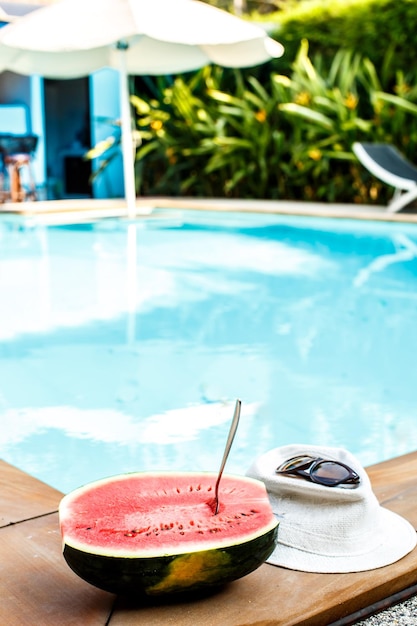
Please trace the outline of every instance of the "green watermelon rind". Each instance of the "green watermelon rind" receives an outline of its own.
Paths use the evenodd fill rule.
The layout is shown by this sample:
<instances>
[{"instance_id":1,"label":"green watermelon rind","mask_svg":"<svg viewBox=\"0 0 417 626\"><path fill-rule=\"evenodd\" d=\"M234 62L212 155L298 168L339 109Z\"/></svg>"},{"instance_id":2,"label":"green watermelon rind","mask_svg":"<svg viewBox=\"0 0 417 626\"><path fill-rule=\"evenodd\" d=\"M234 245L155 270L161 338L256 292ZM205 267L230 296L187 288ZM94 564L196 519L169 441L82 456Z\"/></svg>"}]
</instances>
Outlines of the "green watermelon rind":
<instances>
[{"instance_id":1,"label":"green watermelon rind","mask_svg":"<svg viewBox=\"0 0 417 626\"><path fill-rule=\"evenodd\" d=\"M276 526L259 535L258 537L237 545L176 555L146 558L132 558L108 556L92 554L64 544L63 555L69 567L80 577L87 582L103 590L120 595L141 597L167 595L187 592L195 592L221 586L243 577L254 571L267 560L275 548L278 529L278 521ZM175 576L175 568L187 559L201 559L201 568L192 568L190 575L183 578Z\"/></svg>"}]
</instances>

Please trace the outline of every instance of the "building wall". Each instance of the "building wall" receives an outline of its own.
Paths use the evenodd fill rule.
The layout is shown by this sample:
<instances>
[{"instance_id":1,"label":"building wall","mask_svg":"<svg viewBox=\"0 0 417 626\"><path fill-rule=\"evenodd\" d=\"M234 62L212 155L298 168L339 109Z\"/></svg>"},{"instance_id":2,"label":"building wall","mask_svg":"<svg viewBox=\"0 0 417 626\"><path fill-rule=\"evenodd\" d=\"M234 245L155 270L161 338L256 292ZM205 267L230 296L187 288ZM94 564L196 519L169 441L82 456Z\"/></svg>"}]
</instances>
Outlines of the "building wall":
<instances>
[{"instance_id":1,"label":"building wall","mask_svg":"<svg viewBox=\"0 0 417 626\"><path fill-rule=\"evenodd\" d=\"M36 183L42 194L48 197L59 197L85 195L77 192L77 180L70 183L72 193L68 194L66 187L67 171L70 164L73 178L85 177L86 165L82 158L85 151L113 132L116 128L102 120L107 119L117 120L120 116L118 74L113 70L102 70L85 79L63 81L45 81L39 76L21 76L11 72L0 73L0 104L23 104L29 109L31 125L26 131L35 133L39 138L36 152L33 159ZM120 154L92 185L92 197L121 197L124 193L122 162ZM0 0L0 6L8 15L17 17L59 0ZM99 167L101 160L87 165L94 170ZM79 186L84 190L85 185Z\"/></svg>"}]
</instances>

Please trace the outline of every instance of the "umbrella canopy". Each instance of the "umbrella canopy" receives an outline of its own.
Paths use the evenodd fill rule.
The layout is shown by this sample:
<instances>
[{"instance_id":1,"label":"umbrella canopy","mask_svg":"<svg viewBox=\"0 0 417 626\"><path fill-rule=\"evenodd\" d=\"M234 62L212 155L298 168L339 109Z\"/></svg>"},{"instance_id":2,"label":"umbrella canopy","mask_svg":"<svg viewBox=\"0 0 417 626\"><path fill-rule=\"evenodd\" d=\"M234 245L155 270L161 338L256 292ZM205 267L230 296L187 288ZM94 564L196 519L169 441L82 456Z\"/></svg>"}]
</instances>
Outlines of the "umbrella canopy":
<instances>
[{"instance_id":1,"label":"umbrella canopy","mask_svg":"<svg viewBox=\"0 0 417 626\"><path fill-rule=\"evenodd\" d=\"M13 21L13 17L8 14L0 7L0 23L8 23L12 21Z\"/></svg>"},{"instance_id":2,"label":"umbrella canopy","mask_svg":"<svg viewBox=\"0 0 417 626\"><path fill-rule=\"evenodd\" d=\"M125 192L129 213L135 208L134 157L132 147L131 121L127 75L157 75L194 70L211 63L229 67L251 67L283 54L282 45L268 37L262 28L197 0L63 0L30 13L0 30L0 71L8 69L21 74L39 74L45 77L60 79L84 76L104 67L117 68L120 73L120 87Z\"/></svg>"}]
</instances>

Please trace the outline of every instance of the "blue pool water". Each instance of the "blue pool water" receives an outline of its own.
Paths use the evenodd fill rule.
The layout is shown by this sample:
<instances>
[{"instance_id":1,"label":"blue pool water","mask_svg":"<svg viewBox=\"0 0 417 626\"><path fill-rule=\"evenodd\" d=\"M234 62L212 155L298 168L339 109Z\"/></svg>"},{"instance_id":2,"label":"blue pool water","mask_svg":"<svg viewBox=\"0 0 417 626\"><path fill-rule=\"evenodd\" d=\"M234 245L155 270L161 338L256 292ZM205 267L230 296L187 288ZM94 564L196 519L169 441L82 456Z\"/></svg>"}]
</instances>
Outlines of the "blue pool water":
<instances>
[{"instance_id":1,"label":"blue pool water","mask_svg":"<svg viewBox=\"0 0 417 626\"><path fill-rule=\"evenodd\" d=\"M243 399L242 418L226 471L243 473L257 455L273 447L299 441L348 447L365 465L417 449L417 397L415 364L417 351L417 227L413 225L330 219L162 210L140 221L108 220L77 226L32 226L20 218L2 218L0 226L0 457L66 492L85 482L120 472L149 469L218 470L236 398Z\"/></svg>"}]
</instances>

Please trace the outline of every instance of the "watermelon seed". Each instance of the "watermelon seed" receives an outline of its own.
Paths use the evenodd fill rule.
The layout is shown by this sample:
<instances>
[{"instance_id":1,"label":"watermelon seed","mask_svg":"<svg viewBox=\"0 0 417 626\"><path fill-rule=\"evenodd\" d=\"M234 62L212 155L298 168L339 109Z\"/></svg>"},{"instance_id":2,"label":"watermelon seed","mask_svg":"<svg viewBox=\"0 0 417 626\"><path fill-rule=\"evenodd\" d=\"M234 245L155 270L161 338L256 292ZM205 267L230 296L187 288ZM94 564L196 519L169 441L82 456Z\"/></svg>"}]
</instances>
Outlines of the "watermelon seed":
<instances>
[{"instance_id":1,"label":"watermelon seed","mask_svg":"<svg viewBox=\"0 0 417 626\"><path fill-rule=\"evenodd\" d=\"M189 488L189 491L192 492L193 490L192 484Z\"/></svg>"},{"instance_id":2,"label":"watermelon seed","mask_svg":"<svg viewBox=\"0 0 417 626\"><path fill-rule=\"evenodd\" d=\"M202 490L201 489L201 485L199 484L196 489L198 491Z\"/></svg>"},{"instance_id":3,"label":"watermelon seed","mask_svg":"<svg viewBox=\"0 0 417 626\"><path fill-rule=\"evenodd\" d=\"M134 536L134 533L131 532L127 532L123 534L125 535L123 536L130 537Z\"/></svg>"},{"instance_id":4,"label":"watermelon seed","mask_svg":"<svg viewBox=\"0 0 417 626\"><path fill-rule=\"evenodd\" d=\"M176 489L177 493L180 493L181 492L179 488Z\"/></svg>"},{"instance_id":5,"label":"watermelon seed","mask_svg":"<svg viewBox=\"0 0 417 626\"><path fill-rule=\"evenodd\" d=\"M91 527L86 527L86 530L90 530L93 528Z\"/></svg>"},{"instance_id":6,"label":"watermelon seed","mask_svg":"<svg viewBox=\"0 0 417 626\"><path fill-rule=\"evenodd\" d=\"M189 524L191 525L189 526L194 526L194 521L192 520L190 520Z\"/></svg>"},{"instance_id":7,"label":"watermelon seed","mask_svg":"<svg viewBox=\"0 0 417 626\"><path fill-rule=\"evenodd\" d=\"M184 531L180 531L180 535L184 535L185 534Z\"/></svg>"},{"instance_id":8,"label":"watermelon seed","mask_svg":"<svg viewBox=\"0 0 417 626\"><path fill-rule=\"evenodd\" d=\"M132 532L136 534L140 534L146 532L150 530L150 526L149 526L145 528L138 528L133 530Z\"/></svg>"}]
</instances>

